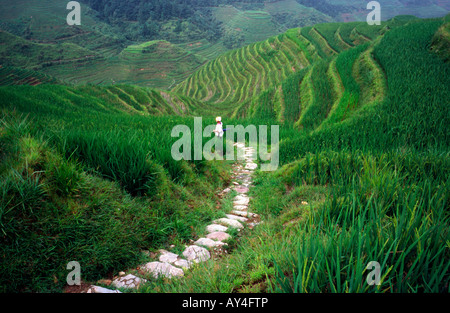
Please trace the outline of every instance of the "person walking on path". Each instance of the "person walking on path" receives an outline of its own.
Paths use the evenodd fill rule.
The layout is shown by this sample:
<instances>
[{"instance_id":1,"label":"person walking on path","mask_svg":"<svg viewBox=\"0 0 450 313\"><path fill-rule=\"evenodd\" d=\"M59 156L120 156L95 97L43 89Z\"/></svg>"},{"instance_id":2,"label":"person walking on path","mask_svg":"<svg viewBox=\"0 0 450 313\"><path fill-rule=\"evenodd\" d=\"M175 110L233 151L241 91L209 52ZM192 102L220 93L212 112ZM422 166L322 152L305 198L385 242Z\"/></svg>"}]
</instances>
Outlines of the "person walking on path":
<instances>
[{"instance_id":1,"label":"person walking on path","mask_svg":"<svg viewBox=\"0 0 450 313\"><path fill-rule=\"evenodd\" d=\"M217 137L222 138L224 133L223 126L221 119L221 117L217 117L216 120L216 127L214 131Z\"/></svg>"}]
</instances>

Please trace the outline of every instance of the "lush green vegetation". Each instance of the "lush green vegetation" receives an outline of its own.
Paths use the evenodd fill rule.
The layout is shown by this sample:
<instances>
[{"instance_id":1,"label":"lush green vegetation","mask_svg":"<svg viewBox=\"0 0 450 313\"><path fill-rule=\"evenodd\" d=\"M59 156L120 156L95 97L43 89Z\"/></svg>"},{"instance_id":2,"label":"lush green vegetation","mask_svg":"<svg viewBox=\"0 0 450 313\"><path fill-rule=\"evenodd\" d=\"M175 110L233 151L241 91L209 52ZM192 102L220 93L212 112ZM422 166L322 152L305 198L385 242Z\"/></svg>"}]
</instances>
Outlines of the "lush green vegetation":
<instances>
[{"instance_id":1,"label":"lush green vegetation","mask_svg":"<svg viewBox=\"0 0 450 313\"><path fill-rule=\"evenodd\" d=\"M31 85L33 86L41 84L51 84L62 83L55 78L45 74L38 72L30 70L22 69L16 67L6 66L0 66L0 86L17 85Z\"/></svg>"},{"instance_id":2,"label":"lush green vegetation","mask_svg":"<svg viewBox=\"0 0 450 313\"><path fill-rule=\"evenodd\" d=\"M344 25L349 29L348 24L331 23L289 30L285 33L268 39L227 53L210 62L175 87L173 91L184 94L199 100L209 102L213 105L217 103L226 103L237 108L234 116L253 116L258 111L243 109L252 107L251 102L262 102L257 100L261 93L272 89L276 90L281 88L280 92L272 92L273 112L281 122L286 118L279 112L285 112L290 120L309 129L318 127L327 116L332 107L331 103L337 102L335 107L341 107L345 104L338 105L340 94L335 94L331 85L344 84L346 92L342 101L348 106L349 101L355 102L354 96L359 93L360 87L367 91L374 90L372 83L378 84L374 89L379 90L382 73L360 80L360 75L347 65L355 63L355 59L348 59L350 53L352 58L356 57L353 47L362 45L367 51L372 48L367 44L378 37L388 27L394 28L405 24L411 20L398 18L387 22L370 30L371 35L364 40L359 37L348 38L348 43L343 40L340 34ZM367 23L351 23L351 32L368 33ZM363 63L370 68L370 73L380 72L369 54ZM308 115L315 118L317 109L323 116L315 122L310 121ZM311 107L299 98L310 99ZM304 90L303 95L295 91L299 88ZM292 116L288 108L296 108ZM313 89L315 94L307 96L304 92L310 93ZM349 81L358 78L358 84ZM330 57L338 57L332 63ZM341 53L351 49L349 54ZM298 81L303 87L294 84ZM343 116L340 108L337 113ZM322 106L315 109L315 104ZM356 109L357 103L351 106ZM362 48L357 48L360 54ZM332 67L339 67L335 71ZM353 98L349 100L350 93ZM260 103L255 105L265 105Z\"/></svg>"},{"instance_id":3,"label":"lush green vegetation","mask_svg":"<svg viewBox=\"0 0 450 313\"><path fill-rule=\"evenodd\" d=\"M449 292L450 241L449 224L449 130L450 68L446 54L448 18L423 20L409 17L399 17L372 28L363 23L317 25L296 29L227 53L207 63L170 91L123 85L103 86L66 86L58 85L1 87L0 161L1 189L0 223L1 291L26 291L59 290L64 285L65 265L74 258L83 264L83 278L92 281L143 262L142 249L156 250L174 243L179 250L186 241L202 233L207 222L223 214L216 191L230 181L229 164L225 162L174 161L170 152L173 141L170 134L173 125L184 124L193 127L193 116L204 116L204 123L213 124L215 115L223 115L225 124L263 125L280 124L280 168L272 173L258 173L253 190L250 211L260 214L265 222L238 239L230 256L193 268L184 278L168 281L152 280L139 291L155 292ZM122 53L122 57L135 58L157 48L161 41L129 46ZM379 287L366 284L369 261L380 262L382 278ZM255 10L245 13L253 18L265 19L264 13ZM230 198L225 198L222 208L229 206ZM184 53L174 59L183 59Z\"/></svg>"},{"instance_id":4,"label":"lush green vegetation","mask_svg":"<svg viewBox=\"0 0 450 313\"><path fill-rule=\"evenodd\" d=\"M233 255L221 261L194 269L188 277L163 285L152 282L144 286L143 292L321 292L449 292L450 237L449 228L449 173L448 126L450 114L447 103L449 98L449 65L442 53L445 40L443 20L414 20L407 18L397 18L390 22L392 28L379 38L361 29L361 33L375 41L358 41L362 45L347 49L335 57L316 61L310 66L288 77L281 86L275 87L237 107L238 116L268 117L272 114L257 110L257 102L264 108L271 108L281 125L280 159L283 167L272 174L260 173L253 194L251 210L261 214L266 223L246 234ZM381 264L381 284L370 287L365 281L371 269L365 269L370 260ZM328 40L333 37L329 34L323 36ZM314 110L314 114L307 115L309 110ZM303 113L307 122L302 121Z\"/></svg>"},{"instance_id":5,"label":"lush green vegetation","mask_svg":"<svg viewBox=\"0 0 450 313\"><path fill-rule=\"evenodd\" d=\"M286 30L286 23L293 27L332 20L316 10L304 8L294 0L287 0L280 2L254 1L250 3L231 1L112 1L82 1L83 24L76 27L66 25L65 19L67 15L66 4L56 0L31 1L19 0L13 4L0 0L8 10L0 14L0 23L3 31L0 40L4 43L0 48L0 63L4 66L17 66L23 69L38 69L67 83L75 84L84 83L108 85L113 83L132 84L169 90L184 79L208 60L212 60L231 49L262 40ZM137 53L130 57L128 51L134 47L154 40L167 43L154 50L143 53Z\"/></svg>"},{"instance_id":6,"label":"lush green vegetation","mask_svg":"<svg viewBox=\"0 0 450 313\"><path fill-rule=\"evenodd\" d=\"M103 88L90 86L78 87L48 85L39 87L21 86L0 88L2 104L0 152L1 164L1 194L0 235L2 260L0 285L2 291L45 291L59 290L65 283L65 265L75 259L83 265L83 277L89 281L104 277L143 260L142 249L151 250L174 244L180 246L198 233L202 232L206 223L224 213L216 208L218 198L215 191L230 179L227 163L175 161L171 155L171 147L176 139L171 137L171 130L177 124L193 126L193 118L177 117L174 110L156 90L148 91L128 86ZM184 102L187 109L196 102Z\"/></svg>"}]
</instances>

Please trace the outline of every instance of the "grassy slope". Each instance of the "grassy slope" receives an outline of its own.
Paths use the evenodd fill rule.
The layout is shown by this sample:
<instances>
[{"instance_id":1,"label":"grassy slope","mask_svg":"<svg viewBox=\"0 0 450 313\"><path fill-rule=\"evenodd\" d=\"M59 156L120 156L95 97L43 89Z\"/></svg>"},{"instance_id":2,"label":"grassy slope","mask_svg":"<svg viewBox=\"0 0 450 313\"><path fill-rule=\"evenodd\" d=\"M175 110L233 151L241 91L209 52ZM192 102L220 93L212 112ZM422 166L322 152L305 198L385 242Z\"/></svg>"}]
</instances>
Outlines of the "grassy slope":
<instances>
[{"instance_id":1,"label":"grassy slope","mask_svg":"<svg viewBox=\"0 0 450 313\"><path fill-rule=\"evenodd\" d=\"M442 38L442 20L413 20L392 29L376 41L345 51L332 61L320 61L307 71L314 74L317 66L323 66L322 78L328 77L333 90L341 90L330 95L333 112L321 127L312 132L303 132L296 128L282 126L280 151L283 167L273 173L258 176L250 210L261 214L265 223L243 237L236 253L228 258L197 268L187 277L162 285L151 281L142 292L272 292L449 292L449 247L448 180L449 174L448 125L450 117L447 102L449 98L449 66L439 49L430 50L432 40L435 47L446 45L435 38ZM381 264L381 285L372 287L365 282L370 270L365 269L368 263L374 260ZM318 80L302 71L286 80L296 85L307 79ZM286 90L302 96L304 92L285 83ZM362 106L361 110L349 115L348 108ZM240 106L243 111L254 112L254 106ZM288 101L298 101L298 96L290 94ZM313 97L325 95L319 91L313 91ZM300 112L287 106L292 114ZM343 122L339 122L343 116L350 116ZM202 275L206 270L210 275Z\"/></svg>"},{"instance_id":2,"label":"grassy slope","mask_svg":"<svg viewBox=\"0 0 450 313\"><path fill-rule=\"evenodd\" d=\"M46 73L58 77L70 83L86 83L107 85L112 83L131 84L147 87L159 88L167 90L177 82L181 81L194 71L205 63L205 59L180 48L165 41L157 41L138 45L131 45L124 49L119 55L98 61L88 62L80 65L75 63L73 67L67 66L55 66L45 69ZM144 48L146 44L151 44L145 50ZM76 68L76 74L73 73Z\"/></svg>"},{"instance_id":3,"label":"grassy slope","mask_svg":"<svg viewBox=\"0 0 450 313\"><path fill-rule=\"evenodd\" d=\"M17 85L34 85L32 86L43 84L61 84L63 83L55 78L37 71L22 69L16 67L6 66L0 66L0 86Z\"/></svg>"},{"instance_id":4,"label":"grassy slope","mask_svg":"<svg viewBox=\"0 0 450 313\"><path fill-rule=\"evenodd\" d=\"M0 41L3 43L0 47L0 63L6 66L13 66L31 69L40 69L54 64L69 63L75 63L81 60L83 62L89 59L91 60L100 58L99 54L70 43L65 43L58 45L33 43L3 31L0 31Z\"/></svg>"},{"instance_id":5,"label":"grassy slope","mask_svg":"<svg viewBox=\"0 0 450 313\"><path fill-rule=\"evenodd\" d=\"M227 53L210 62L174 88L175 92L185 94L196 99L208 102L213 106L219 103L227 104L236 109L232 117L258 117L259 112L271 116L276 116L280 122L287 118L298 126L313 130L328 118L328 113L339 114L331 120L340 122L347 117L342 110L347 110L349 94L334 93L332 85L341 84L339 74L335 68L337 60L342 72L350 61L352 65L356 61L346 59L340 53L362 44L369 54L372 46L367 46L389 27L397 27L406 23L410 20L395 19L369 29L366 23L352 23L346 24L334 23L289 30L285 33L268 39ZM381 86L383 78L377 66L367 53L364 63L378 74L358 83L365 90L370 90L371 83ZM272 112L267 113L267 108L262 109L267 102L261 96L272 100ZM308 117L314 118L316 109L324 116L312 123ZM370 102L366 95L360 102L366 103ZM353 109L361 107L361 103L349 107ZM325 60L330 57L336 57L332 62ZM310 71L322 71L319 75ZM348 80L348 72L343 77ZM326 106L326 108L317 107L317 105ZM286 111L294 113L285 115ZM312 89L316 94L310 94ZM340 99L345 95L345 101ZM355 78L358 73L352 74ZM329 103L324 104L323 99ZM322 63L317 61L324 59ZM340 107L336 113L336 107ZM329 94L322 94L329 91Z\"/></svg>"},{"instance_id":6,"label":"grassy slope","mask_svg":"<svg viewBox=\"0 0 450 313\"><path fill-rule=\"evenodd\" d=\"M115 33L113 28L95 18L91 9L82 3L83 20L81 26L71 27L66 24L65 19L67 15L66 4L54 0L30 1L19 0L13 4L7 3L8 10L0 14L0 19L4 24L3 29L28 39L3 38L8 45L1 45L6 52L1 63L29 69L44 64L45 73L70 83L110 84L114 82L139 85L147 87L169 89L184 79L208 60L212 60L227 51L222 42L211 43L204 39L193 42L173 45L167 44L151 53L139 53L130 58L127 53L136 44L125 40ZM224 22L224 30L244 32L245 43L252 43L279 33L286 29L274 21L271 14L283 14L287 11L301 13L303 22L310 17L324 21L328 20L326 16L312 9L305 8L292 0L288 0L278 4L267 4L263 11L242 11L232 7L222 7L214 8L214 14L217 19ZM166 26L170 29L173 21L168 21Z\"/></svg>"},{"instance_id":7,"label":"grassy slope","mask_svg":"<svg viewBox=\"0 0 450 313\"><path fill-rule=\"evenodd\" d=\"M156 250L174 244L179 250L191 238L202 235L207 222L225 214L216 208L218 201L216 190L230 180L228 163L175 161L171 156L171 147L176 138L171 138L171 129L176 125L193 125L193 118L176 116L206 110L196 101L169 93L129 86L98 87L92 86L73 87L54 85L39 86L15 86L1 87L0 162L1 187L0 202L0 253L2 257L0 291L60 291L65 284L66 264L73 259L82 264L84 280L94 281L147 260L140 250Z\"/></svg>"},{"instance_id":8,"label":"grassy slope","mask_svg":"<svg viewBox=\"0 0 450 313\"><path fill-rule=\"evenodd\" d=\"M357 23L351 30L338 24L325 29L319 26L304 33L298 30L231 52L212 62L176 88L177 92L211 102L212 112L228 109L228 113L247 118L246 123L261 123L267 119L290 122L282 126L280 156L283 168L272 174L258 177L251 210L262 215L266 223L238 247L240 253L205 266L211 275L202 275L205 267L198 267L185 278L162 285L152 280L142 291L223 292L237 291L380 292L448 291L448 199L448 133L449 113L444 101L448 98L449 68L442 58L428 50L433 37L442 25L442 20L413 20L400 18L390 22L391 30L386 33L384 27L371 29ZM130 192L148 194L156 190L156 199L169 199L180 190L171 180L199 183L205 182L204 176L195 177L197 167L204 170L207 182L211 170L198 164L176 164L168 154L171 141L161 129L168 130L177 123L193 123L190 119L140 117L152 112L147 104L150 91L128 91L126 86L100 87L46 87L33 88L29 87L11 87L0 89L4 103L21 111L48 115L35 130L21 132L17 123L2 127L2 156L16 171L3 167L6 177L3 190L18 190L21 201L9 203L8 193L3 193L4 213L32 216L24 225L29 228L39 216L26 210L45 194L50 200L43 205L45 209L68 208L71 197L84 197L89 180L108 177ZM194 212L184 206L189 196L176 203L186 210L176 211L156 203L156 221L167 217L170 228L152 235L137 233L142 238L126 237L137 229L125 228L122 235L142 247L159 242L168 243L167 234L175 229L177 241L190 236L185 221L207 216L213 202ZM377 259L382 265L382 285L374 289L364 283L366 262ZM104 240L120 237L108 233L101 235L93 251L83 250L83 258L98 255L93 265L105 263ZM57 159L59 154L81 160L80 168L70 169L70 162L63 158L59 166L50 156ZM10 237L3 238L6 242L22 231L21 226L2 222ZM102 228L119 229L126 219L120 214L116 221L101 222ZM74 203L73 210L57 217L61 226L72 219L80 203ZM159 91L156 108L172 114L170 103L161 101L164 95ZM36 136L43 133L38 129L45 126L52 130L48 146ZM81 167L90 178L86 180L65 178L80 172ZM31 251L45 251L54 245L54 240L39 247L32 245ZM131 156L134 177L127 176L130 161L123 156ZM120 263L130 262L120 249L117 254ZM93 197L110 208L118 208L101 197ZM101 273L116 270L120 264L110 264ZM290 72L285 60L300 67ZM335 57L322 58L333 51L341 52ZM82 219L81 227L88 227L92 221ZM69 222L68 226L57 230L79 229ZM82 189L69 183L81 180ZM72 238L73 234L62 232L62 238ZM81 203L82 208L91 208L92 203ZM58 197L48 193L44 186L49 187ZM155 168L165 171L154 177ZM64 175L57 171L62 168L69 168ZM195 193L196 189L186 189L185 194ZM75 248L87 244L77 240ZM17 275L12 269L5 277ZM205 187L205 194L211 194L209 187ZM45 152L52 146L56 152ZM373 88L384 92L374 94ZM113 155L114 162L105 161ZM340 38L348 44L338 44ZM386 34L378 39L379 31ZM24 256L12 253L17 259ZM33 239L25 236L28 244ZM150 162L143 164L149 155ZM56 254L55 259L64 264Z\"/></svg>"},{"instance_id":9,"label":"grassy slope","mask_svg":"<svg viewBox=\"0 0 450 313\"><path fill-rule=\"evenodd\" d=\"M66 3L50 0L28 2L18 1L8 7L0 18L4 25L3 29L14 33L1 32L0 63L6 66L18 66L24 69L38 69L49 75L70 83L84 83L101 84L124 83L156 88L170 89L171 85L182 80L205 62L204 58L180 47L161 41L158 48L149 53L136 53L129 57L129 51L133 49L134 44L121 38L107 25L93 18L90 9L82 3L83 20L81 26L67 26L65 19L68 12L65 7Z\"/></svg>"}]
</instances>

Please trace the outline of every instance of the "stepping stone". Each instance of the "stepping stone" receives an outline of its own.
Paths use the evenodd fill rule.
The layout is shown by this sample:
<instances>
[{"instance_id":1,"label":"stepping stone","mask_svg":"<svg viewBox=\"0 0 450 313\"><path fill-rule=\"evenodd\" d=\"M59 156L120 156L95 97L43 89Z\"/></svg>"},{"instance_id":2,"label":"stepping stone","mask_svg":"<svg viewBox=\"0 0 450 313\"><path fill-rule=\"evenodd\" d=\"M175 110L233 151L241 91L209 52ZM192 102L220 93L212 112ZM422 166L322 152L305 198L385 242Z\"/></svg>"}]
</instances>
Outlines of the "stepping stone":
<instances>
[{"instance_id":1,"label":"stepping stone","mask_svg":"<svg viewBox=\"0 0 450 313\"><path fill-rule=\"evenodd\" d=\"M239 193L243 193L243 194L248 192L249 190L249 188L244 186L241 186L233 188Z\"/></svg>"},{"instance_id":2,"label":"stepping stone","mask_svg":"<svg viewBox=\"0 0 450 313\"><path fill-rule=\"evenodd\" d=\"M221 223L229 226L232 227L240 229L243 229L244 227L239 221L227 218L222 218L215 221L213 222L217 223Z\"/></svg>"},{"instance_id":3,"label":"stepping stone","mask_svg":"<svg viewBox=\"0 0 450 313\"><path fill-rule=\"evenodd\" d=\"M259 216L257 214L245 211L234 210L233 209L232 214L242 216L244 217L255 218Z\"/></svg>"},{"instance_id":4,"label":"stepping stone","mask_svg":"<svg viewBox=\"0 0 450 313\"><path fill-rule=\"evenodd\" d=\"M220 241L215 241L209 238L201 238L194 242L195 245L201 246L205 246L210 248L215 247L219 247L224 245L226 244Z\"/></svg>"},{"instance_id":5,"label":"stepping stone","mask_svg":"<svg viewBox=\"0 0 450 313\"><path fill-rule=\"evenodd\" d=\"M112 283L113 286L117 288L137 288L141 283L146 282L146 280L138 277L131 274L128 274L128 275L115 279Z\"/></svg>"},{"instance_id":6,"label":"stepping stone","mask_svg":"<svg viewBox=\"0 0 450 313\"><path fill-rule=\"evenodd\" d=\"M255 163L248 163L245 165L245 169L248 169L253 170L257 168L257 164Z\"/></svg>"},{"instance_id":7,"label":"stepping stone","mask_svg":"<svg viewBox=\"0 0 450 313\"><path fill-rule=\"evenodd\" d=\"M233 200L234 201L245 201L249 200L249 197L246 195L236 195Z\"/></svg>"},{"instance_id":8,"label":"stepping stone","mask_svg":"<svg viewBox=\"0 0 450 313\"><path fill-rule=\"evenodd\" d=\"M249 186L252 182L252 181L251 179L242 179L241 182L241 186L248 187L248 184Z\"/></svg>"},{"instance_id":9,"label":"stepping stone","mask_svg":"<svg viewBox=\"0 0 450 313\"><path fill-rule=\"evenodd\" d=\"M98 286L92 285L87 291L86 293L104 293L102 294L109 293L122 293L121 291L117 290L113 290Z\"/></svg>"},{"instance_id":10,"label":"stepping stone","mask_svg":"<svg viewBox=\"0 0 450 313\"><path fill-rule=\"evenodd\" d=\"M249 200L250 200L247 196L239 195L234 198L233 203L235 205L247 205L249 204Z\"/></svg>"},{"instance_id":11,"label":"stepping stone","mask_svg":"<svg viewBox=\"0 0 450 313\"><path fill-rule=\"evenodd\" d=\"M168 263L156 262L150 262L141 267L142 271L143 270L153 274L154 277L157 278L161 275L166 277L168 278L185 276L183 270L172 265Z\"/></svg>"},{"instance_id":12,"label":"stepping stone","mask_svg":"<svg viewBox=\"0 0 450 313\"><path fill-rule=\"evenodd\" d=\"M245 222L249 219L248 218L235 215L231 214L226 214L227 218L234 220L236 220L241 222Z\"/></svg>"},{"instance_id":13,"label":"stepping stone","mask_svg":"<svg viewBox=\"0 0 450 313\"><path fill-rule=\"evenodd\" d=\"M207 238L220 241L224 241L230 238L232 236L227 233L223 232L218 231L220 232L214 232L207 235Z\"/></svg>"},{"instance_id":14,"label":"stepping stone","mask_svg":"<svg viewBox=\"0 0 450 313\"><path fill-rule=\"evenodd\" d=\"M177 261L173 263L174 265L182 268L189 269L191 265L191 262L186 261L188 260L182 259L178 259Z\"/></svg>"},{"instance_id":15,"label":"stepping stone","mask_svg":"<svg viewBox=\"0 0 450 313\"><path fill-rule=\"evenodd\" d=\"M233 205L233 208L237 211L242 211L246 212L248 208L248 206L246 205Z\"/></svg>"},{"instance_id":16,"label":"stepping stone","mask_svg":"<svg viewBox=\"0 0 450 313\"><path fill-rule=\"evenodd\" d=\"M178 259L178 255L167 251L165 250L160 250L161 255L159 258L160 261L166 263L173 263Z\"/></svg>"},{"instance_id":17,"label":"stepping stone","mask_svg":"<svg viewBox=\"0 0 450 313\"><path fill-rule=\"evenodd\" d=\"M202 247L196 246L197 245L193 245L186 248L187 249L183 252L183 256L189 261L192 261L197 263L201 262L206 261L210 258L210 254L208 250Z\"/></svg>"},{"instance_id":18,"label":"stepping stone","mask_svg":"<svg viewBox=\"0 0 450 313\"><path fill-rule=\"evenodd\" d=\"M220 232L225 232L229 229L228 228L222 225L216 224L211 224L206 227L206 231L209 233Z\"/></svg>"}]
</instances>

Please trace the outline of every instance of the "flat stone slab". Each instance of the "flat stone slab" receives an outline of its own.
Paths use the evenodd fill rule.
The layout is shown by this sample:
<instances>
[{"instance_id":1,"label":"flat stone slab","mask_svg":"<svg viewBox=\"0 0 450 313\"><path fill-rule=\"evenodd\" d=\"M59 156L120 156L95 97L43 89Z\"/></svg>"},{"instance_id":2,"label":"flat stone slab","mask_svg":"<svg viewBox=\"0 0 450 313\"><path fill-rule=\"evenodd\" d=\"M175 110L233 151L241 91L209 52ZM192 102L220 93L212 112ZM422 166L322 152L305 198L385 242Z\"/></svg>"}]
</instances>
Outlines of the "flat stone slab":
<instances>
[{"instance_id":1,"label":"flat stone slab","mask_svg":"<svg viewBox=\"0 0 450 313\"><path fill-rule=\"evenodd\" d=\"M233 200L233 204L236 205L248 205L250 200L247 196L243 195L237 195Z\"/></svg>"},{"instance_id":2,"label":"flat stone slab","mask_svg":"<svg viewBox=\"0 0 450 313\"><path fill-rule=\"evenodd\" d=\"M121 291L117 290L113 290L98 286L92 285L87 291L86 293L104 293L102 294L109 293L122 293Z\"/></svg>"},{"instance_id":3,"label":"flat stone slab","mask_svg":"<svg viewBox=\"0 0 450 313\"><path fill-rule=\"evenodd\" d=\"M229 229L227 227L222 225L216 224L211 224L206 227L206 231L209 233L220 232L225 232Z\"/></svg>"},{"instance_id":4,"label":"flat stone slab","mask_svg":"<svg viewBox=\"0 0 450 313\"><path fill-rule=\"evenodd\" d=\"M224 241L230 238L232 236L227 233L218 231L219 232L213 232L207 235L207 239L208 238L213 240Z\"/></svg>"},{"instance_id":5,"label":"flat stone slab","mask_svg":"<svg viewBox=\"0 0 450 313\"><path fill-rule=\"evenodd\" d=\"M200 247L196 245L192 245L192 246L187 247L185 251L184 250L183 255L188 261L192 261L196 263L203 262L209 260L211 256L208 250L202 247Z\"/></svg>"},{"instance_id":6,"label":"flat stone slab","mask_svg":"<svg viewBox=\"0 0 450 313\"><path fill-rule=\"evenodd\" d=\"M248 169L253 170L257 168L257 164L255 163L248 163L245 165L245 169Z\"/></svg>"},{"instance_id":7,"label":"flat stone slab","mask_svg":"<svg viewBox=\"0 0 450 313\"><path fill-rule=\"evenodd\" d=\"M137 288L141 283L146 282L146 280L130 274L127 275L122 277L116 278L118 279L113 280L112 285L117 288Z\"/></svg>"},{"instance_id":8,"label":"flat stone slab","mask_svg":"<svg viewBox=\"0 0 450 313\"><path fill-rule=\"evenodd\" d=\"M177 261L178 257L178 255L167 251L165 250L160 250L161 254L160 258L159 256L159 261L160 261L164 263L173 263Z\"/></svg>"},{"instance_id":9,"label":"flat stone slab","mask_svg":"<svg viewBox=\"0 0 450 313\"><path fill-rule=\"evenodd\" d=\"M179 259L173 263L176 266L182 268L189 269L191 265L191 262L186 261L188 260L183 259Z\"/></svg>"},{"instance_id":10,"label":"flat stone slab","mask_svg":"<svg viewBox=\"0 0 450 313\"><path fill-rule=\"evenodd\" d=\"M227 244L220 241L216 241L209 238L201 238L194 242L195 245L201 246L205 246L210 248L215 247L220 247Z\"/></svg>"},{"instance_id":11,"label":"flat stone slab","mask_svg":"<svg viewBox=\"0 0 450 313\"><path fill-rule=\"evenodd\" d=\"M236 215L230 214L226 214L227 218L235 220L242 222L246 222L248 219L248 218Z\"/></svg>"},{"instance_id":12,"label":"flat stone slab","mask_svg":"<svg viewBox=\"0 0 450 313\"><path fill-rule=\"evenodd\" d=\"M257 214L245 211L235 210L234 211L233 209L232 214L244 217L253 218L259 217L258 216Z\"/></svg>"},{"instance_id":13,"label":"flat stone slab","mask_svg":"<svg viewBox=\"0 0 450 313\"><path fill-rule=\"evenodd\" d=\"M184 276L184 274L183 270L172 265L168 263L158 262L150 262L141 267L141 269L153 274L154 277L157 278L161 275L170 278L175 277L179 277Z\"/></svg>"},{"instance_id":14,"label":"flat stone slab","mask_svg":"<svg viewBox=\"0 0 450 313\"><path fill-rule=\"evenodd\" d=\"M228 226L240 229L242 229L245 227L238 221L233 219L225 218L221 218L213 222L218 223L228 225Z\"/></svg>"},{"instance_id":15,"label":"flat stone slab","mask_svg":"<svg viewBox=\"0 0 450 313\"><path fill-rule=\"evenodd\" d=\"M233 189L237 190L235 191L242 194L248 193L249 189L248 187L242 186L237 186Z\"/></svg>"},{"instance_id":16,"label":"flat stone slab","mask_svg":"<svg viewBox=\"0 0 450 313\"><path fill-rule=\"evenodd\" d=\"M242 211L246 212L248 210L248 206L246 205L233 205L234 210L238 211Z\"/></svg>"}]
</instances>

